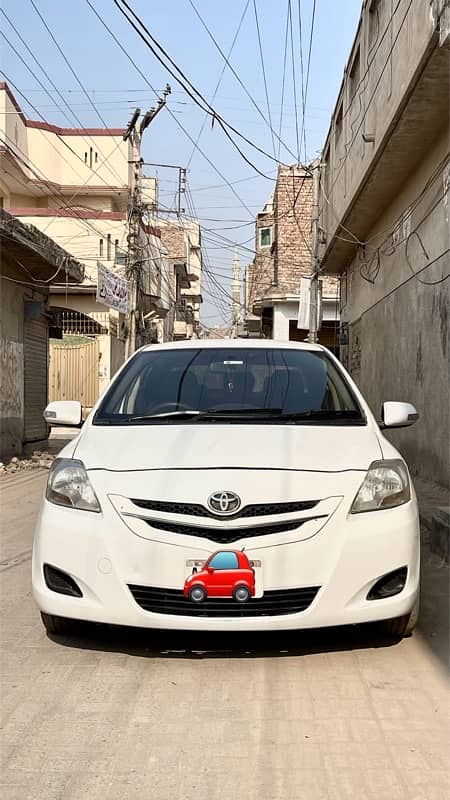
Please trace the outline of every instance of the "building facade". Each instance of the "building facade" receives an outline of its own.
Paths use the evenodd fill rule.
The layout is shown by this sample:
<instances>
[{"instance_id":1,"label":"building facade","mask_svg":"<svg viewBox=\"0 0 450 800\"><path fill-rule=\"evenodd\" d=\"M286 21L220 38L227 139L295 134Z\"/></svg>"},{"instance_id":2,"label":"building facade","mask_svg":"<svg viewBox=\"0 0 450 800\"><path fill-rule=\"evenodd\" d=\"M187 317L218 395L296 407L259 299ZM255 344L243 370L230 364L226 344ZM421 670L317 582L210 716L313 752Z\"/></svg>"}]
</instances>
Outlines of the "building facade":
<instances>
[{"instance_id":1,"label":"building facade","mask_svg":"<svg viewBox=\"0 0 450 800\"><path fill-rule=\"evenodd\" d=\"M255 257L253 263L247 267L245 292L246 326L249 331L260 330L263 335L278 340L304 340L308 333L307 329L298 327L299 306L301 287L309 292L308 284L301 280L311 275L312 263L311 247L312 177L310 170L297 165L289 166L280 166L273 194L256 219L255 238ZM325 277L321 280L322 290L322 322L320 338L326 346L337 350L338 280Z\"/></svg>"},{"instance_id":2,"label":"building facade","mask_svg":"<svg viewBox=\"0 0 450 800\"><path fill-rule=\"evenodd\" d=\"M167 321L167 325L165 334L168 340L177 340L198 338L200 331L200 311L202 300L202 253L200 224L194 220L188 220L178 221L159 218L158 225L162 245L168 255L170 267L170 277L168 286L171 303L171 308Z\"/></svg>"},{"instance_id":3,"label":"building facade","mask_svg":"<svg viewBox=\"0 0 450 800\"><path fill-rule=\"evenodd\" d=\"M117 274L125 276L128 255L130 230L128 214L132 181L132 149L129 141L124 141L124 129L88 128L63 128L44 122L27 119L7 85L0 82L0 149L2 160L0 179L1 204L11 215L43 231L84 265L85 275L82 285L69 287L61 272L51 285L49 302L54 311L55 323L53 332L55 337L101 337L98 392L103 389L124 359L129 326L126 316L97 301L98 263ZM137 242L133 243L140 260L140 283L137 295L136 338L138 345L157 340L164 326L154 324L167 316L169 309L166 287L169 267L152 214L151 182L147 181L140 211L142 218Z\"/></svg>"},{"instance_id":4,"label":"building facade","mask_svg":"<svg viewBox=\"0 0 450 800\"><path fill-rule=\"evenodd\" d=\"M450 317L449 202L449 51L450 13L448 0L401 0L394 5L388 0L366 0L323 152L319 200L320 268L341 277L341 357L379 417L383 400L410 400L418 409L421 419L413 431L392 432L392 439L406 456L412 472L449 487L448 321Z\"/></svg>"},{"instance_id":5,"label":"building facade","mask_svg":"<svg viewBox=\"0 0 450 800\"><path fill-rule=\"evenodd\" d=\"M42 415L47 402L48 348L49 329L52 321L51 309L49 303L49 280L56 274L63 272L70 286L79 284L83 279L84 267L38 229L23 224L0 208L0 452L1 459L20 454L25 445L44 441L47 437L47 426Z\"/></svg>"}]
</instances>

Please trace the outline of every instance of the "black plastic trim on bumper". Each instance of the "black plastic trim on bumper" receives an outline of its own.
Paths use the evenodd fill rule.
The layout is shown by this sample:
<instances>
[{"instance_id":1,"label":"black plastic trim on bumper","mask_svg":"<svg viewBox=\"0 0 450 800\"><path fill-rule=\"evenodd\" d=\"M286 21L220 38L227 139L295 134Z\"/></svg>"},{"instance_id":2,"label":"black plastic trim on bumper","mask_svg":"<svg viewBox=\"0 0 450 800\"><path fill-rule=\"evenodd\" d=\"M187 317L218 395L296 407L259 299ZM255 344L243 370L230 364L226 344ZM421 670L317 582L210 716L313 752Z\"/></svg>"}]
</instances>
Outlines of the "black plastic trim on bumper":
<instances>
[{"instance_id":1,"label":"black plastic trim on bumper","mask_svg":"<svg viewBox=\"0 0 450 800\"><path fill-rule=\"evenodd\" d=\"M320 588L316 586L281 590L267 590L261 598L252 598L246 603L238 603L232 599L208 599L201 603L196 604L184 597L182 590L148 586L130 585L128 587L136 603L146 611L161 614L198 617L218 617L231 618L277 616L299 613L306 610L314 600Z\"/></svg>"},{"instance_id":2,"label":"black plastic trim on bumper","mask_svg":"<svg viewBox=\"0 0 450 800\"><path fill-rule=\"evenodd\" d=\"M83 593L73 578L66 573L49 564L44 564L43 569L45 583L49 589L57 593L80 598L83 597Z\"/></svg>"}]
</instances>

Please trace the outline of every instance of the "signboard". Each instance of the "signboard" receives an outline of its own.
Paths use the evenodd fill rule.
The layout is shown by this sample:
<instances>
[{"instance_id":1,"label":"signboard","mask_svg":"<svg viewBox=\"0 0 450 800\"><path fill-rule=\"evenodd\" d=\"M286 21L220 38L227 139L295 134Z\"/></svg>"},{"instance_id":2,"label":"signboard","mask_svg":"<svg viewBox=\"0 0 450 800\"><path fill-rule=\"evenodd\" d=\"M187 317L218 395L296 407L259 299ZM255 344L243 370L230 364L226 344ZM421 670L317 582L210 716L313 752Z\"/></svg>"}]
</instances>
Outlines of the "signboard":
<instances>
[{"instance_id":1,"label":"signboard","mask_svg":"<svg viewBox=\"0 0 450 800\"><path fill-rule=\"evenodd\" d=\"M129 311L130 304L129 287L128 283L124 278L120 277L97 261L97 271L98 273L96 298L99 303L126 315Z\"/></svg>"},{"instance_id":2,"label":"signboard","mask_svg":"<svg viewBox=\"0 0 450 800\"><path fill-rule=\"evenodd\" d=\"M302 277L300 281L300 291L299 304L297 328L307 330L309 329L310 298L310 279Z\"/></svg>"},{"instance_id":3,"label":"signboard","mask_svg":"<svg viewBox=\"0 0 450 800\"><path fill-rule=\"evenodd\" d=\"M311 282L310 278L304 278L302 277L300 281L300 291L297 329L309 330L310 324L310 286ZM320 330L322 319L322 290L321 283L319 280L317 303L317 326Z\"/></svg>"}]
</instances>

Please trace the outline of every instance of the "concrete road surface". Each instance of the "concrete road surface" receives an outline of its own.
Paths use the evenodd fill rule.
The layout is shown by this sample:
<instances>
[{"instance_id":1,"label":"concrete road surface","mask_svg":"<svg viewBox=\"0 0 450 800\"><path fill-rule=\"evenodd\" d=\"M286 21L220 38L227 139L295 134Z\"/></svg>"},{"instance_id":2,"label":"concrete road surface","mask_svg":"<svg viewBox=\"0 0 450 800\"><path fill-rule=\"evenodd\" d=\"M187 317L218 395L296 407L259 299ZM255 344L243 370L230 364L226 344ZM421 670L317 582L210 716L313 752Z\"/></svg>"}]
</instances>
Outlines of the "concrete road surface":
<instances>
[{"instance_id":1,"label":"concrete road surface","mask_svg":"<svg viewBox=\"0 0 450 800\"><path fill-rule=\"evenodd\" d=\"M31 596L30 565L33 526L46 475L32 473L5 479L1 486L1 535L2 651L1 683L3 800L135 800L223 800L231 798L253 800L442 800L450 794L449 754L450 737L446 675L448 655L448 568L425 552L422 622L418 631L411 639L395 642L382 640L373 627L327 630L319 632L261 635L198 635L95 628L89 636L72 640L47 638Z\"/></svg>"}]
</instances>

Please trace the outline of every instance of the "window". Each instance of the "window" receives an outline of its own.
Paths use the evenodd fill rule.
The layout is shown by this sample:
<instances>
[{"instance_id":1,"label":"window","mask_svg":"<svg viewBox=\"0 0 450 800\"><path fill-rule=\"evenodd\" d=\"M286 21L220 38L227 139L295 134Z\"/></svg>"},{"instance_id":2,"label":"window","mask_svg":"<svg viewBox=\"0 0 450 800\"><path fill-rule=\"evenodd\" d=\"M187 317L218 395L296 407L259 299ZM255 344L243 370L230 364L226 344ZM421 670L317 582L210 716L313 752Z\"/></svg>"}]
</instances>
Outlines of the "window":
<instances>
[{"instance_id":1,"label":"window","mask_svg":"<svg viewBox=\"0 0 450 800\"><path fill-rule=\"evenodd\" d=\"M121 373L106 394L95 416L94 424L131 424L134 416L150 416L149 424L194 424L220 424L221 419L242 424L243 416L249 422L257 421L262 424L279 424L284 415L297 415L301 424L362 424L364 419L356 399L344 378L323 352L277 348L191 348L177 350L146 351L137 355ZM182 420L172 412L187 410L207 413ZM170 416L160 417L167 411Z\"/></svg>"},{"instance_id":2,"label":"window","mask_svg":"<svg viewBox=\"0 0 450 800\"><path fill-rule=\"evenodd\" d=\"M87 165L88 156L87 152L85 152L84 155L84 161Z\"/></svg>"},{"instance_id":3,"label":"window","mask_svg":"<svg viewBox=\"0 0 450 800\"><path fill-rule=\"evenodd\" d=\"M103 239L100 239L99 242L99 256L102 257L103 257L103 249L104 251L103 244Z\"/></svg>"},{"instance_id":4,"label":"window","mask_svg":"<svg viewBox=\"0 0 450 800\"><path fill-rule=\"evenodd\" d=\"M99 153L95 152L95 163L99 162L98 161L98 154Z\"/></svg>"},{"instance_id":5,"label":"window","mask_svg":"<svg viewBox=\"0 0 450 800\"><path fill-rule=\"evenodd\" d=\"M107 234L107 260L110 260L111 258L111 234Z\"/></svg>"},{"instance_id":6,"label":"window","mask_svg":"<svg viewBox=\"0 0 450 800\"><path fill-rule=\"evenodd\" d=\"M229 552L223 551L216 554L209 563L208 566L214 569L221 570L229 570L238 569L238 560L237 555L233 552Z\"/></svg>"},{"instance_id":7,"label":"window","mask_svg":"<svg viewBox=\"0 0 450 800\"><path fill-rule=\"evenodd\" d=\"M114 243L114 256L116 262L119 252L119 241L117 238Z\"/></svg>"},{"instance_id":8,"label":"window","mask_svg":"<svg viewBox=\"0 0 450 800\"><path fill-rule=\"evenodd\" d=\"M93 160L93 149L91 146L89 154L89 164L90 168L92 168Z\"/></svg>"},{"instance_id":9,"label":"window","mask_svg":"<svg viewBox=\"0 0 450 800\"><path fill-rule=\"evenodd\" d=\"M349 84L350 102L354 97L360 84L360 48L358 47L354 57L349 77Z\"/></svg>"},{"instance_id":10,"label":"window","mask_svg":"<svg viewBox=\"0 0 450 800\"><path fill-rule=\"evenodd\" d=\"M263 227L259 229L259 247L270 247L272 244L272 227Z\"/></svg>"}]
</instances>

